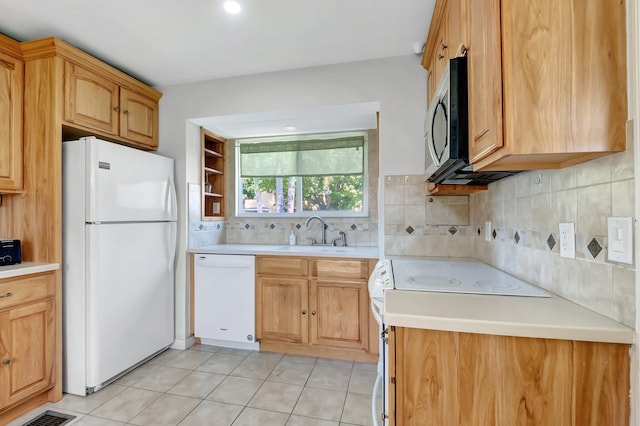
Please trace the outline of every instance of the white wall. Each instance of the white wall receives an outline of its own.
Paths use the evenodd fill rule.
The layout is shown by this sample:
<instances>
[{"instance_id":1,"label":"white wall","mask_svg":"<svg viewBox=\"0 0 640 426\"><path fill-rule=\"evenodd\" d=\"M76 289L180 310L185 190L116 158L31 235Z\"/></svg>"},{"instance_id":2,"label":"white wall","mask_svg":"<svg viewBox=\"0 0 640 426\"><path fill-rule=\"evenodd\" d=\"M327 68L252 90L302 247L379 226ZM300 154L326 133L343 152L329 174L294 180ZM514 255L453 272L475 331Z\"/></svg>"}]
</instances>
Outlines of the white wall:
<instances>
[{"instance_id":1,"label":"white wall","mask_svg":"<svg viewBox=\"0 0 640 426\"><path fill-rule=\"evenodd\" d=\"M179 229L176 271L176 335L177 347L188 338L188 313L185 308L188 299L186 258L187 236L187 182L199 183L198 145L194 143L192 129L187 141L187 119L215 116L367 102L380 102L380 176L404 174L421 174L424 170L423 120L426 113L426 72L421 68L419 56L411 55L376 60L284 71L159 88L164 94L160 104L160 153L176 159L176 176L179 210Z\"/></svg>"}]
</instances>

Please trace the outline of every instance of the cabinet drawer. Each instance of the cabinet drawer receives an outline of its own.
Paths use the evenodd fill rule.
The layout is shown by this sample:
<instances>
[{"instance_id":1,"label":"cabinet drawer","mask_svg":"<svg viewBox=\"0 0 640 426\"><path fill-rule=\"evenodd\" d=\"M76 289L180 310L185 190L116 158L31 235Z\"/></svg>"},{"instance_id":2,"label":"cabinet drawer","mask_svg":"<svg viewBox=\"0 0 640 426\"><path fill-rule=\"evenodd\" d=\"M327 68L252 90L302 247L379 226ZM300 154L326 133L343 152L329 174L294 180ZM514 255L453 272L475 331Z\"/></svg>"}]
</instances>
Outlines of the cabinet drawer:
<instances>
[{"instance_id":1,"label":"cabinet drawer","mask_svg":"<svg viewBox=\"0 0 640 426\"><path fill-rule=\"evenodd\" d=\"M283 276L307 276L308 266L308 259L304 258L288 257L283 257L279 256L275 257L259 257L256 258L256 273L259 274Z\"/></svg>"},{"instance_id":2,"label":"cabinet drawer","mask_svg":"<svg viewBox=\"0 0 640 426\"><path fill-rule=\"evenodd\" d=\"M368 262L365 260L357 259L349 260L327 259L312 259L311 268L311 275L315 277L328 278L358 280L368 280Z\"/></svg>"},{"instance_id":3,"label":"cabinet drawer","mask_svg":"<svg viewBox=\"0 0 640 426\"><path fill-rule=\"evenodd\" d=\"M0 309L2 309L28 302L35 301L49 297L54 296L55 292L55 273L47 273L45 274L40 274L14 278L8 278L0 281Z\"/></svg>"}]
</instances>

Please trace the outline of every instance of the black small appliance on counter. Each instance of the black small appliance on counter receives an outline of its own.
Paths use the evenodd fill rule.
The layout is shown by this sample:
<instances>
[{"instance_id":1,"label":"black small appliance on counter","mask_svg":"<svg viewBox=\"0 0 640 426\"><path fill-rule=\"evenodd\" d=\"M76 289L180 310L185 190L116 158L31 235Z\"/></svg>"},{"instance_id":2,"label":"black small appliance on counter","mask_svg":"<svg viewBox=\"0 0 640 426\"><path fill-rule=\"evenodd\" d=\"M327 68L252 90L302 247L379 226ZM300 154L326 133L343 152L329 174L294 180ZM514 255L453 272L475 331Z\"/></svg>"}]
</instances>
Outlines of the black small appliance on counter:
<instances>
[{"instance_id":1,"label":"black small appliance on counter","mask_svg":"<svg viewBox=\"0 0 640 426\"><path fill-rule=\"evenodd\" d=\"M22 262L21 249L21 245L20 240L0 240L0 266L18 264Z\"/></svg>"}]
</instances>

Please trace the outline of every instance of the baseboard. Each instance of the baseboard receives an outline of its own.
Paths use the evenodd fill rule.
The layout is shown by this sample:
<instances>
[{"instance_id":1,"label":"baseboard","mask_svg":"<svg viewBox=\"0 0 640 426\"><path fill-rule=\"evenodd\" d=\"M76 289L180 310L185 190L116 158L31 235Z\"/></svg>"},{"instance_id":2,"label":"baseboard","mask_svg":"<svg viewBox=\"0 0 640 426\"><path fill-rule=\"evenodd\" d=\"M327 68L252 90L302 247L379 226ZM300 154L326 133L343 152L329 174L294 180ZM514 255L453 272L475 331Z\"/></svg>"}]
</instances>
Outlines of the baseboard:
<instances>
[{"instance_id":1,"label":"baseboard","mask_svg":"<svg viewBox=\"0 0 640 426\"><path fill-rule=\"evenodd\" d=\"M172 349L185 350L194 345L195 343L195 338L194 336L190 336L185 340L174 340L173 344L168 348Z\"/></svg>"}]
</instances>

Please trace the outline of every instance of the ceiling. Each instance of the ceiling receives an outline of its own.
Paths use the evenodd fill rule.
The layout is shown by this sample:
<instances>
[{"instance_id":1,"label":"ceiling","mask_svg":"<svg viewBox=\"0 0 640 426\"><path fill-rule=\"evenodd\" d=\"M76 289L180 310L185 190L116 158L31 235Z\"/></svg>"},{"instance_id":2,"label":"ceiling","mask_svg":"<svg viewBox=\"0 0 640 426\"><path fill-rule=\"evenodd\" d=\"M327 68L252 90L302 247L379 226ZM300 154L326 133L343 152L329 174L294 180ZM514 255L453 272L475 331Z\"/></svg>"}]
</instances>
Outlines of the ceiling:
<instances>
[{"instance_id":1,"label":"ceiling","mask_svg":"<svg viewBox=\"0 0 640 426\"><path fill-rule=\"evenodd\" d=\"M244 10L238 15L230 15L222 8L223 0L0 0L0 32L21 41L56 36L153 86L163 86L235 76L412 54L414 42L421 44L425 41L435 0L239 0Z\"/></svg>"},{"instance_id":2,"label":"ceiling","mask_svg":"<svg viewBox=\"0 0 640 426\"><path fill-rule=\"evenodd\" d=\"M415 43L420 48L426 38L435 0L238 0L244 9L237 15L231 15L223 10L223 0L0 0L0 32L20 41L56 36L150 85L157 87L236 76L413 54ZM376 114L380 105L374 103L278 111L196 119L196 123L228 138L240 138L294 134L335 132L376 128ZM296 130L284 130L285 126L295 126Z\"/></svg>"}]
</instances>

